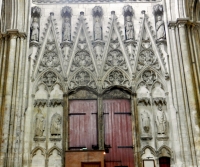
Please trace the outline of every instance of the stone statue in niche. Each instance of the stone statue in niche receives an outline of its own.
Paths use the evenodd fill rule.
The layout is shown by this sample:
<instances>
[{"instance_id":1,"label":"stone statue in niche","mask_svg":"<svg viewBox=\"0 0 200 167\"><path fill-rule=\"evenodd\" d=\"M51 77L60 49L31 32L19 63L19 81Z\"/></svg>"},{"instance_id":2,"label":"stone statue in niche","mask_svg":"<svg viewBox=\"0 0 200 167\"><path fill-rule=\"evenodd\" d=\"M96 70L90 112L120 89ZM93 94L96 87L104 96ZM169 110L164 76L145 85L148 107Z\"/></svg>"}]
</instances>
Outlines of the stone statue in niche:
<instances>
[{"instance_id":1,"label":"stone statue in niche","mask_svg":"<svg viewBox=\"0 0 200 167\"><path fill-rule=\"evenodd\" d=\"M94 39L97 40L102 40L102 27L99 16L97 16L95 17L94 30Z\"/></svg>"},{"instance_id":2,"label":"stone statue in niche","mask_svg":"<svg viewBox=\"0 0 200 167\"><path fill-rule=\"evenodd\" d=\"M134 37L134 31L133 22L132 24L131 16L126 16L125 27L126 40L128 40L132 39L133 41Z\"/></svg>"},{"instance_id":3,"label":"stone statue in niche","mask_svg":"<svg viewBox=\"0 0 200 167\"><path fill-rule=\"evenodd\" d=\"M41 109L38 109L38 113L36 114L35 127L35 137L43 137L43 135L45 128L45 119L43 114L42 113Z\"/></svg>"},{"instance_id":4,"label":"stone statue in niche","mask_svg":"<svg viewBox=\"0 0 200 167\"><path fill-rule=\"evenodd\" d=\"M70 19L71 18L67 17L65 18L64 19L63 28L62 32L63 36L63 41L70 41L71 39L71 28Z\"/></svg>"},{"instance_id":5,"label":"stone statue in niche","mask_svg":"<svg viewBox=\"0 0 200 167\"><path fill-rule=\"evenodd\" d=\"M150 129L150 118L147 112L145 111L141 114L142 118L142 126L145 133L149 133Z\"/></svg>"},{"instance_id":6,"label":"stone statue in niche","mask_svg":"<svg viewBox=\"0 0 200 167\"><path fill-rule=\"evenodd\" d=\"M167 129L167 121L166 116L163 110L162 111L162 107L160 104L158 107L158 111L156 116L157 130L157 134L160 135L166 135Z\"/></svg>"},{"instance_id":7,"label":"stone statue in niche","mask_svg":"<svg viewBox=\"0 0 200 167\"><path fill-rule=\"evenodd\" d=\"M31 25L31 41L39 41L39 38L38 40L39 36L39 28L38 19L39 18L35 17L34 16L33 21Z\"/></svg>"},{"instance_id":8,"label":"stone statue in niche","mask_svg":"<svg viewBox=\"0 0 200 167\"><path fill-rule=\"evenodd\" d=\"M61 134L61 125L62 119L60 115L56 113L56 114L53 115L52 118L50 130L51 136L60 136Z\"/></svg>"},{"instance_id":9,"label":"stone statue in niche","mask_svg":"<svg viewBox=\"0 0 200 167\"><path fill-rule=\"evenodd\" d=\"M157 40L159 40L166 39L166 35L165 30L164 21L162 20L162 16L157 16L156 28L157 36Z\"/></svg>"}]
</instances>

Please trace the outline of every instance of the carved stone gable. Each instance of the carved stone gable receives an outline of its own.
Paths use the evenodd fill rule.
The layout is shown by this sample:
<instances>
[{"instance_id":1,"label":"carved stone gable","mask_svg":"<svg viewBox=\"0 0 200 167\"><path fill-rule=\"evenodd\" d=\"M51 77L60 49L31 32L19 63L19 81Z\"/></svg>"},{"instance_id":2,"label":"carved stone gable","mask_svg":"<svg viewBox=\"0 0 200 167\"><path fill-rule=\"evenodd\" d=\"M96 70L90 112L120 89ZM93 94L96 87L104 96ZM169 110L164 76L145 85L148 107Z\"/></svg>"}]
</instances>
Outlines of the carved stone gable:
<instances>
[{"instance_id":1,"label":"carved stone gable","mask_svg":"<svg viewBox=\"0 0 200 167\"><path fill-rule=\"evenodd\" d=\"M136 74L139 74L140 72L141 71L149 67L150 67L160 72L166 73L166 69L165 64L161 50L157 47L155 37L154 31L152 29L151 24L148 20L147 16L145 13L145 11L143 11L143 19L141 23L141 26L139 34L143 34L139 36L138 43L136 49L136 63L135 68L134 70Z\"/></svg>"},{"instance_id":2,"label":"carved stone gable","mask_svg":"<svg viewBox=\"0 0 200 167\"><path fill-rule=\"evenodd\" d=\"M48 69L53 69L57 71L59 73L63 75L63 66L62 61L63 63L62 53L60 47L57 29L54 17L54 13L50 13L50 17L48 19L48 24L46 24L46 27L44 31L44 35L42 38L42 44L38 52L37 62L36 63L34 73L34 77L36 77L36 75Z\"/></svg>"},{"instance_id":3,"label":"carved stone gable","mask_svg":"<svg viewBox=\"0 0 200 167\"><path fill-rule=\"evenodd\" d=\"M124 37L121 33L121 29L118 25L117 18L114 11L112 11L111 14L112 14L112 18L110 23L108 39L107 40L106 46L104 52L104 56L103 60L104 60L103 64L104 64L102 71L102 73L106 73L107 71L117 67L128 73L132 73L131 68L130 61L123 41Z\"/></svg>"}]
</instances>

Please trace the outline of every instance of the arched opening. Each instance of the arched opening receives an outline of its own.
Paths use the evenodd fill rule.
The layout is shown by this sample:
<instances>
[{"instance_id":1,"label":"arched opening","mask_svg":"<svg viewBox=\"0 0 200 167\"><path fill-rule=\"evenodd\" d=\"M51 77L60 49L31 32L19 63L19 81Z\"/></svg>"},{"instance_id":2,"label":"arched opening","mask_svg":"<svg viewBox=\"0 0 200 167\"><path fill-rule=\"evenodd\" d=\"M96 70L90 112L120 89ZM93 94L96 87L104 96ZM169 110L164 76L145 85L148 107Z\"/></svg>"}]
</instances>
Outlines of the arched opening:
<instances>
[{"instance_id":1,"label":"arched opening","mask_svg":"<svg viewBox=\"0 0 200 167\"><path fill-rule=\"evenodd\" d=\"M159 160L159 167L170 167L170 157L160 157Z\"/></svg>"}]
</instances>

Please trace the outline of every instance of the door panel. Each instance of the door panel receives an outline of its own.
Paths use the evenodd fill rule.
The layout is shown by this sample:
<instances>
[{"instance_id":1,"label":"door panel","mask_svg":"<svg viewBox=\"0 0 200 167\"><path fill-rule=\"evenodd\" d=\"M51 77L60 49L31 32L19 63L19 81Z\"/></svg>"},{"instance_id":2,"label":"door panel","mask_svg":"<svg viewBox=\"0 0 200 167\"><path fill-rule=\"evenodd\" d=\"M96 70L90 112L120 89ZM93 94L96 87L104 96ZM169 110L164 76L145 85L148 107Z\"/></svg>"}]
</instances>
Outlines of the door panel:
<instances>
[{"instance_id":1,"label":"door panel","mask_svg":"<svg viewBox=\"0 0 200 167\"><path fill-rule=\"evenodd\" d=\"M129 167L133 167L134 166L133 147L132 149L133 144L132 135L131 111L131 109L130 100L120 99L116 99L118 100L104 100L103 105L104 114L105 134L105 143L106 145L110 145L111 147L105 157L105 163L106 167L125 166Z\"/></svg>"},{"instance_id":2,"label":"door panel","mask_svg":"<svg viewBox=\"0 0 200 167\"><path fill-rule=\"evenodd\" d=\"M99 162L84 162L83 164L82 162L82 167L101 167L101 163Z\"/></svg>"},{"instance_id":3,"label":"door panel","mask_svg":"<svg viewBox=\"0 0 200 167\"><path fill-rule=\"evenodd\" d=\"M78 147L85 147L88 149L92 149L92 145L96 145L97 143L97 104L96 100L71 100L69 104L70 106L69 114L70 126L70 142L69 147L72 149L81 149Z\"/></svg>"}]
</instances>

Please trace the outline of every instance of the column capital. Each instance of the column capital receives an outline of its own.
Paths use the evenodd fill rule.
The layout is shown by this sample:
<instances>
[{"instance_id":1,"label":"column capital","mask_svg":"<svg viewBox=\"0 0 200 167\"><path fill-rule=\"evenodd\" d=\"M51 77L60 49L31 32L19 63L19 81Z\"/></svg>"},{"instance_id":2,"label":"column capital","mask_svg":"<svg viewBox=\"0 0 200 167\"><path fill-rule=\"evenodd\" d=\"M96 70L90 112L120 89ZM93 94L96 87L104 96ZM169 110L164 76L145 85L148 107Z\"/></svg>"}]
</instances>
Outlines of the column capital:
<instances>
[{"instance_id":1,"label":"column capital","mask_svg":"<svg viewBox=\"0 0 200 167\"><path fill-rule=\"evenodd\" d=\"M25 38L27 37L26 34L27 33L21 32L20 33L18 29L7 29L6 32L4 32L0 34L0 38L6 37L10 37L12 39L16 39L18 37L26 39Z\"/></svg>"},{"instance_id":2,"label":"column capital","mask_svg":"<svg viewBox=\"0 0 200 167\"><path fill-rule=\"evenodd\" d=\"M189 22L189 18L178 18L176 22L177 26L180 28L185 27Z\"/></svg>"}]
</instances>

